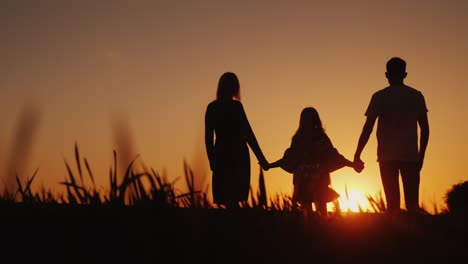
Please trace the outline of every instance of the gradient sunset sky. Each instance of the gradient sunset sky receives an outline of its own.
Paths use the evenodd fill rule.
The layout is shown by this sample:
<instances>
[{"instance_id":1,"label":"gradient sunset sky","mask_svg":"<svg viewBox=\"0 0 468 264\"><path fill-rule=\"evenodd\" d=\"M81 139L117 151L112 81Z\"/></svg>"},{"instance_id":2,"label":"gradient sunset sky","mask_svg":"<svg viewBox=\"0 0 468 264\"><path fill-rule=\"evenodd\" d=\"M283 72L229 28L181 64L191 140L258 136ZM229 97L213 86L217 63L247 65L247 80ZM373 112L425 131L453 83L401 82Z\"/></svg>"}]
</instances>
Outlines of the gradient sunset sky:
<instances>
[{"instance_id":1,"label":"gradient sunset sky","mask_svg":"<svg viewBox=\"0 0 468 264\"><path fill-rule=\"evenodd\" d=\"M421 177L420 200L431 208L433 204L443 205L444 193L454 184L468 179L466 172L468 133L466 102L468 98L466 64L468 60L468 1L149 1L6 1L0 2L0 117L2 124L0 131L0 153L2 182L6 181L8 168L15 163L21 178L29 177L39 168L34 185L56 189L67 174L63 159L73 162L74 142L78 143L81 154L89 160L99 186L108 187L108 170L112 163L112 150L129 158L139 153L140 160L167 176L169 180L181 177L180 188L184 188L183 171L184 158L192 166L201 186L210 183L210 174L203 141L204 115L207 104L214 99L218 79L223 72L232 71L238 75L241 86L242 103L262 149L268 160L272 162L282 155L298 125L300 110L309 105L318 110L332 142L344 156L352 159L365 118L364 114L373 93L388 85L384 74L386 61L395 55L407 60L407 84L421 91L426 99L431 134ZM351 190L370 195L376 195L381 189L376 153L375 129L362 155L366 168L360 175L347 167L332 174L332 186L342 194L345 185ZM271 195L292 192L292 176L278 168L265 172L267 189ZM30 112L26 117L29 134L17 136L18 123L25 110ZM256 159L252 154L252 185L256 191L259 171Z\"/></svg>"}]
</instances>

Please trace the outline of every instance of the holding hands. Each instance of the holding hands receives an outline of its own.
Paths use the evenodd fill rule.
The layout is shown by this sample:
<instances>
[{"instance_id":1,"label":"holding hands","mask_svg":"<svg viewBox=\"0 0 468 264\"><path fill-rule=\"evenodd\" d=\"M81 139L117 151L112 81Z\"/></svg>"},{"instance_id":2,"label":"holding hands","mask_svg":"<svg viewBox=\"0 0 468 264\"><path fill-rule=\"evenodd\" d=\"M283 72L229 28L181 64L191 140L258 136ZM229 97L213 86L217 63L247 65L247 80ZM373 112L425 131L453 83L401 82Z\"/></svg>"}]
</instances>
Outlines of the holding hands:
<instances>
[{"instance_id":1,"label":"holding hands","mask_svg":"<svg viewBox=\"0 0 468 264\"><path fill-rule=\"evenodd\" d=\"M355 157L353 162L353 166L352 166L355 171L359 173L364 169L364 162L359 158L361 157Z\"/></svg>"},{"instance_id":2,"label":"holding hands","mask_svg":"<svg viewBox=\"0 0 468 264\"><path fill-rule=\"evenodd\" d=\"M270 168L270 163L265 159L262 160L261 161L260 159L259 164L264 171L268 171Z\"/></svg>"}]
</instances>

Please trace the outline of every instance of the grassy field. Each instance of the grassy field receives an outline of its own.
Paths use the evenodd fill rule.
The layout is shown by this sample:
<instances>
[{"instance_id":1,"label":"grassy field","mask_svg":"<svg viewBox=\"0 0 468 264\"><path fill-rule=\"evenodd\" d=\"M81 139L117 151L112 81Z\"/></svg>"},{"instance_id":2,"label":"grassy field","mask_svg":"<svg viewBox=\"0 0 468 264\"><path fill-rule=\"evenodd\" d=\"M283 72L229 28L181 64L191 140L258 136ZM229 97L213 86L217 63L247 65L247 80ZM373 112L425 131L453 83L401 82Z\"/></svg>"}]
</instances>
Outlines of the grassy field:
<instances>
[{"instance_id":1,"label":"grassy field","mask_svg":"<svg viewBox=\"0 0 468 264\"><path fill-rule=\"evenodd\" d=\"M98 191L94 185L94 177L85 160L75 148L75 166L65 163L69 176L62 184L67 190L62 194L53 194L46 190L33 191L32 187L36 174L24 182L17 180L18 188L14 193L5 192L0 198L2 253L3 259L10 259L22 263L36 262L47 263L159 263L163 262L222 263L299 263L324 261L328 263L403 263L437 260L447 262L458 259L466 262L468 255L468 231L466 218L456 217L445 212L434 215L424 214L410 218L405 213L392 217L386 215L383 201L372 200L375 212L348 213L336 210L326 219L315 217L304 219L299 211L293 209L287 197L280 197L267 201L261 174L258 192L251 192L250 200L239 208L229 210L215 207L206 200L206 192L193 189L194 176L188 165L185 165L185 178L188 188L188 193L177 194L171 185L151 169L143 172L135 172L130 164L125 175L116 177L116 164L110 169L108 192Z\"/></svg>"},{"instance_id":2,"label":"grassy field","mask_svg":"<svg viewBox=\"0 0 468 264\"><path fill-rule=\"evenodd\" d=\"M232 263L233 261L302 263L307 260L313 262L318 258L332 261L389 262L403 263L410 260L430 260L436 257L445 261L457 257L466 260L468 250L466 222L452 218L448 215L425 215L410 220L403 214L396 219L380 213L355 213L333 216L328 219L313 218L305 221L299 213L247 208L234 210L195 208L166 208L147 206L126 207L65 205L45 206L18 204L2 205L1 231L3 257L8 255L19 261L29 260L62 263L128 261L132 263L157 263L166 259L172 261L185 261L196 263L215 261Z\"/></svg>"}]
</instances>

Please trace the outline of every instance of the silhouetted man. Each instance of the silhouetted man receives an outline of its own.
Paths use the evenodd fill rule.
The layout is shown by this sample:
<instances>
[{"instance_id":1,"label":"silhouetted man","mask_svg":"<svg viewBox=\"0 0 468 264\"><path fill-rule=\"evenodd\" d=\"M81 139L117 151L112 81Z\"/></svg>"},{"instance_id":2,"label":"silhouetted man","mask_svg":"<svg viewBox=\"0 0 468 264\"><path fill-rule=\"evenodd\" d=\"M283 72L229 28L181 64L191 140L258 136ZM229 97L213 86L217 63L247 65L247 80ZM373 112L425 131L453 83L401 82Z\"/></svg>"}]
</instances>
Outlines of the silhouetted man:
<instances>
[{"instance_id":1,"label":"silhouetted man","mask_svg":"<svg viewBox=\"0 0 468 264\"><path fill-rule=\"evenodd\" d=\"M367 118L362 130L354 157L354 161L363 164L360 157L362 151L367 143L374 126L374 122L378 119L376 136L378 145L377 152L377 159L379 163L381 178L387 203L387 209L389 213L397 213L400 209L399 176L401 172L406 207L409 213L416 213L419 209L419 195L420 173L424 159L429 137L429 127L427 113L428 112L423 94L419 91L404 84L404 80L407 76L406 67L406 62L400 58L394 57L387 62L385 75L391 85L373 94L365 114ZM418 147L418 124L420 129L420 138Z\"/></svg>"}]
</instances>

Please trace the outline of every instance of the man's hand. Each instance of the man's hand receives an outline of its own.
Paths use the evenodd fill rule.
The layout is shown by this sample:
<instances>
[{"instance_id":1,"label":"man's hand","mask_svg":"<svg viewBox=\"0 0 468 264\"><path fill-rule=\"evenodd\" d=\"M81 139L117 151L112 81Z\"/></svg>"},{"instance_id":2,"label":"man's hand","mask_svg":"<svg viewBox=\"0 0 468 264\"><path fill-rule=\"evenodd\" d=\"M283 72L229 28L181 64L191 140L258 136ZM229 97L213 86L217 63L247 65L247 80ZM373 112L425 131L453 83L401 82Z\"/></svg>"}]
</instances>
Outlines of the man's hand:
<instances>
[{"instance_id":1,"label":"man's hand","mask_svg":"<svg viewBox=\"0 0 468 264\"><path fill-rule=\"evenodd\" d=\"M418 161L418 171L421 171L422 167L423 167L424 157L420 157Z\"/></svg>"},{"instance_id":2,"label":"man's hand","mask_svg":"<svg viewBox=\"0 0 468 264\"><path fill-rule=\"evenodd\" d=\"M212 170L213 172L215 168L214 161L210 160L209 163L211 172Z\"/></svg>"},{"instance_id":3,"label":"man's hand","mask_svg":"<svg viewBox=\"0 0 468 264\"><path fill-rule=\"evenodd\" d=\"M361 173L364 168L364 162L359 158L355 158L355 160L353 162L353 168L356 172Z\"/></svg>"}]
</instances>

